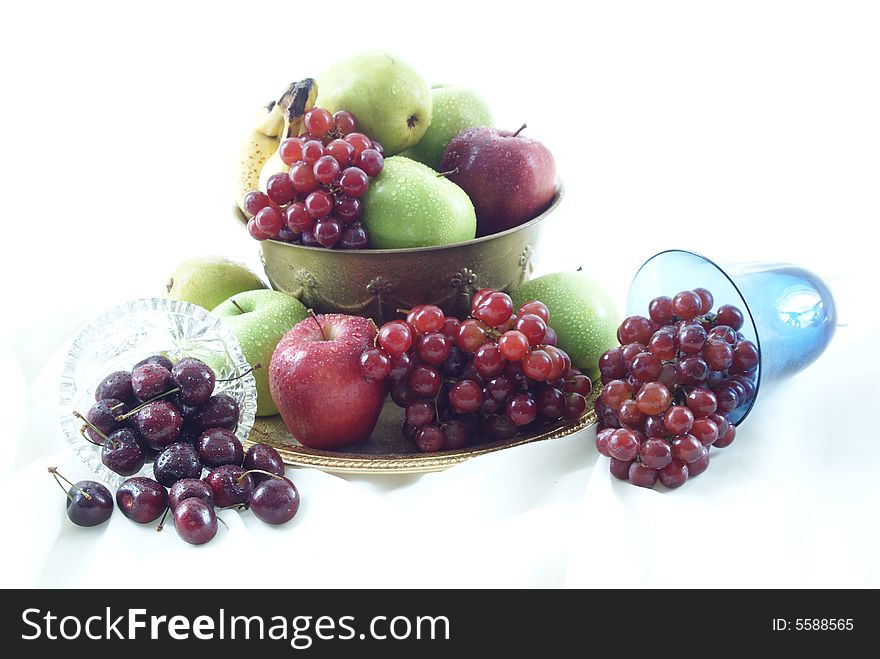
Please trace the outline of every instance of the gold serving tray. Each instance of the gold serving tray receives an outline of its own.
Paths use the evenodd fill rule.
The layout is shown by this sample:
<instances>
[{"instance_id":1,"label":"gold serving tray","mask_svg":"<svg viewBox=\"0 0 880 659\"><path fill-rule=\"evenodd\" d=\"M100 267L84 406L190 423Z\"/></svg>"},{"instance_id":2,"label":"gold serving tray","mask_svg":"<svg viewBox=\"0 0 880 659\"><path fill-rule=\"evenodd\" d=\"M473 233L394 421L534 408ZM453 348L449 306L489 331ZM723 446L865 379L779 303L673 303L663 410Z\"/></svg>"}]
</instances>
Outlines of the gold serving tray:
<instances>
[{"instance_id":1,"label":"gold serving tray","mask_svg":"<svg viewBox=\"0 0 880 659\"><path fill-rule=\"evenodd\" d=\"M519 436L507 441L479 444L458 450L424 453L402 436L403 410L387 398L376 427L370 439L362 445L339 451L325 451L305 447L294 439L279 416L257 417L245 447L255 443L269 444L278 450L285 463L292 466L315 468L334 473L359 474L414 474L440 471L481 455L529 443L569 436L598 422L592 405L600 390L597 386L588 400L587 412L576 421L544 426L532 434Z\"/></svg>"}]
</instances>

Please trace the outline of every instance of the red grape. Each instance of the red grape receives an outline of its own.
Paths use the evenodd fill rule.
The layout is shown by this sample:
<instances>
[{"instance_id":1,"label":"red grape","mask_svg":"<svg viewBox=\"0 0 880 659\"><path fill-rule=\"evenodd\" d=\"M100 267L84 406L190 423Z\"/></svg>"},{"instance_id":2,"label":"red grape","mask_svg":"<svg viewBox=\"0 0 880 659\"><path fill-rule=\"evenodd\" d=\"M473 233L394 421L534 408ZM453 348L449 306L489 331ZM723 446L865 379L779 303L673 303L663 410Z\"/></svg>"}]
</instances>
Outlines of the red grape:
<instances>
[{"instance_id":1,"label":"red grape","mask_svg":"<svg viewBox=\"0 0 880 659\"><path fill-rule=\"evenodd\" d=\"M620 429L615 431L608 439L606 443L608 453L613 458L620 461L629 461L634 459L639 451L640 444L637 434L631 430L625 429Z\"/></svg>"},{"instance_id":2,"label":"red grape","mask_svg":"<svg viewBox=\"0 0 880 659\"><path fill-rule=\"evenodd\" d=\"M508 403L506 409L507 415L516 426L522 426L527 425L536 419L538 408L537 404L530 394L526 393L519 393L512 397Z\"/></svg>"},{"instance_id":3,"label":"red grape","mask_svg":"<svg viewBox=\"0 0 880 659\"><path fill-rule=\"evenodd\" d=\"M664 426L671 435L683 435L687 433L691 430L694 420L694 415L688 407L680 405L675 405L666 410L663 416L664 422Z\"/></svg>"},{"instance_id":4,"label":"red grape","mask_svg":"<svg viewBox=\"0 0 880 659\"><path fill-rule=\"evenodd\" d=\"M695 418L700 418L707 417L715 412L717 408L717 400L715 395L707 389L699 387L691 390L688 394L686 400L686 404L693 413Z\"/></svg>"},{"instance_id":5,"label":"red grape","mask_svg":"<svg viewBox=\"0 0 880 659\"><path fill-rule=\"evenodd\" d=\"M725 371L732 365L734 350L725 340L709 338L706 342L702 354L704 360L709 368L714 371Z\"/></svg>"},{"instance_id":6,"label":"red grape","mask_svg":"<svg viewBox=\"0 0 880 659\"><path fill-rule=\"evenodd\" d=\"M247 229L250 235L256 240L261 241L268 240L270 236L262 232L257 226L254 218L251 218L247 224Z\"/></svg>"},{"instance_id":7,"label":"red grape","mask_svg":"<svg viewBox=\"0 0 880 659\"><path fill-rule=\"evenodd\" d=\"M279 205L284 205L293 200L296 195L296 192L287 172L279 172L269 177L267 181L267 195L272 202Z\"/></svg>"},{"instance_id":8,"label":"red grape","mask_svg":"<svg viewBox=\"0 0 880 659\"><path fill-rule=\"evenodd\" d=\"M361 197L366 192L368 185L368 176L363 170L357 167L350 166L343 171L339 179L339 185L342 191L346 196L353 197Z\"/></svg>"},{"instance_id":9,"label":"red grape","mask_svg":"<svg viewBox=\"0 0 880 659\"><path fill-rule=\"evenodd\" d=\"M702 315L709 313L714 303L714 299L710 291L704 288L696 288L692 291L699 296L701 303L699 314Z\"/></svg>"},{"instance_id":10,"label":"red grape","mask_svg":"<svg viewBox=\"0 0 880 659\"><path fill-rule=\"evenodd\" d=\"M473 317L484 322L491 327L497 327L506 322L511 317L513 310L513 304L510 296L505 293L495 292L486 297L472 313Z\"/></svg>"},{"instance_id":11,"label":"red grape","mask_svg":"<svg viewBox=\"0 0 880 659\"><path fill-rule=\"evenodd\" d=\"M718 427L713 421L707 418L697 418L694 422L690 432L702 445L707 446L712 445L718 438Z\"/></svg>"},{"instance_id":12,"label":"red grape","mask_svg":"<svg viewBox=\"0 0 880 659\"><path fill-rule=\"evenodd\" d=\"M367 380L381 381L388 377L391 369L390 357L382 350L376 348L372 348L362 353L359 360L362 374Z\"/></svg>"},{"instance_id":13,"label":"red grape","mask_svg":"<svg viewBox=\"0 0 880 659\"><path fill-rule=\"evenodd\" d=\"M302 149L302 159L309 167L313 167L319 158L325 155L324 147L321 141L311 140L304 142Z\"/></svg>"},{"instance_id":14,"label":"red grape","mask_svg":"<svg viewBox=\"0 0 880 659\"><path fill-rule=\"evenodd\" d=\"M672 460L673 455L671 446L666 440L660 439L647 439L641 446L639 450L639 458L642 464L653 469L661 469L667 466Z\"/></svg>"},{"instance_id":15,"label":"red grape","mask_svg":"<svg viewBox=\"0 0 880 659\"><path fill-rule=\"evenodd\" d=\"M353 158L355 159L359 156L361 152L367 149L374 148L372 140L362 133L352 132L344 136L345 141L349 142L354 148L354 153Z\"/></svg>"},{"instance_id":16,"label":"red grape","mask_svg":"<svg viewBox=\"0 0 880 659\"><path fill-rule=\"evenodd\" d=\"M369 148L362 151L354 160L354 164L361 169L370 177L376 177L382 171L384 163L384 158L376 149Z\"/></svg>"},{"instance_id":17,"label":"red grape","mask_svg":"<svg viewBox=\"0 0 880 659\"><path fill-rule=\"evenodd\" d=\"M626 378L627 373L627 365L624 361L620 348L613 348L603 353L600 357L598 367L603 381Z\"/></svg>"},{"instance_id":18,"label":"red grape","mask_svg":"<svg viewBox=\"0 0 880 659\"><path fill-rule=\"evenodd\" d=\"M626 461L618 460L612 457L609 466L609 471L615 478L626 481L629 477L629 471L633 462L632 460Z\"/></svg>"},{"instance_id":19,"label":"red grape","mask_svg":"<svg viewBox=\"0 0 880 659\"><path fill-rule=\"evenodd\" d=\"M416 343L416 353L423 363L434 365L438 365L444 362L449 353L451 347L451 343L447 336L439 332L429 332L420 336Z\"/></svg>"},{"instance_id":20,"label":"red grape","mask_svg":"<svg viewBox=\"0 0 880 659\"><path fill-rule=\"evenodd\" d=\"M678 488L688 480L688 466L676 460L674 460L658 472L658 477L662 485L670 489Z\"/></svg>"},{"instance_id":21,"label":"red grape","mask_svg":"<svg viewBox=\"0 0 880 659\"><path fill-rule=\"evenodd\" d=\"M529 345L534 347L542 343L545 335L547 326L545 322L541 317L534 314L527 314L518 317L513 326L514 329L523 333L529 341Z\"/></svg>"},{"instance_id":22,"label":"red grape","mask_svg":"<svg viewBox=\"0 0 880 659\"><path fill-rule=\"evenodd\" d=\"M340 110L333 114L334 126L337 132L343 136L354 132L357 124L354 116L349 111Z\"/></svg>"},{"instance_id":23,"label":"red grape","mask_svg":"<svg viewBox=\"0 0 880 659\"><path fill-rule=\"evenodd\" d=\"M680 329L678 336L679 352L683 355L696 355L702 350L706 340L707 332L699 325L686 325Z\"/></svg>"},{"instance_id":24,"label":"red grape","mask_svg":"<svg viewBox=\"0 0 880 659\"><path fill-rule=\"evenodd\" d=\"M649 416L657 415L665 411L671 401L671 397L669 391L664 385L657 382L652 382L643 386L636 396L636 400L639 410L643 413Z\"/></svg>"},{"instance_id":25,"label":"red grape","mask_svg":"<svg viewBox=\"0 0 880 659\"><path fill-rule=\"evenodd\" d=\"M444 326L445 320L445 315L441 309L434 305L420 305L412 309L407 319L417 334L424 334L430 332L441 332Z\"/></svg>"},{"instance_id":26,"label":"red grape","mask_svg":"<svg viewBox=\"0 0 880 659\"><path fill-rule=\"evenodd\" d=\"M339 242L342 234L342 226L338 221L331 217L317 222L314 228L315 239L325 248L331 248Z\"/></svg>"},{"instance_id":27,"label":"red grape","mask_svg":"<svg viewBox=\"0 0 880 659\"><path fill-rule=\"evenodd\" d=\"M329 155L323 155L313 164L313 173L316 180L320 183L327 185L331 184L339 174L341 168L336 159Z\"/></svg>"},{"instance_id":28,"label":"red grape","mask_svg":"<svg viewBox=\"0 0 880 659\"><path fill-rule=\"evenodd\" d=\"M638 462L632 462L629 467L628 474L629 479L634 485L648 488L652 488L658 480L658 471Z\"/></svg>"},{"instance_id":29,"label":"red grape","mask_svg":"<svg viewBox=\"0 0 880 659\"><path fill-rule=\"evenodd\" d=\"M696 437L691 434L683 434L672 440L672 453L675 459L684 463L690 463L700 458L703 454L704 446Z\"/></svg>"},{"instance_id":30,"label":"red grape","mask_svg":"<svg viewBox=\"0 0 880 659\"><path fill-rule=\"evenodd\" d=\"M578 393L585 397L589 395L592 389L592 383L589 377L578 372L570 375L566 375L564 386L564 391L567 393Z\"/></svg>"},{"instance_id":31,"label":"red grape","mask_svg":"<svg viewBox=\"0 0 880 659\"><path fill-rule=\"evenodd\" d=\"M420 428L429 424L434 420L435 410L432 402L420 400L410 403L405 410L405 418L407 423L416 428Z\"/></svg>"},{"instance_id":32,"label":"red grape","mask_svg":"<svg viewBox=\"0 0 880 659\"><path fill-rule=\"evenodd\" d=\"M630 316L623 321L618 329L617 335L618 339L621 344L639 343L644 345L648 343L654 332L651 324L649 320L641 316Z\"/></svg>"},{"instance_id":33,"label":"red grape","mask_svg":"<svg viewBox=\"0 0 880 659\"><path fill-rule=\"evenodd\" d=\"M550 356L546 351L540 349L530 350L522 360L522 365L524 373L533 380L541 382L546 381L550 373L553 366L553 362Z\"/></svg>"},{"instance_id":34,"label":"red grape","mask_svg":"<svg viewBox=\"0 0 880 659\"><path fill-rule=\"evenodd\" d=\"M304 124L309 133L318 137L322 137L328 133L333 126L334 122L334 118L326 109L318 107L314 107L305 114L304 119Z\"/></svg>"},{"instance_id":35,"label":"red grape","mask_svg":"<svg viewBox=\"0 0 880 659\"><path fill-rule=\"evenodd\" d=\"M611 457L607 447L607 442L610 437L616 430L607 427L606 429L598 430L595 441L598 452L605 457Z\"/></svg>"},{"instance_id":36,"label":"red grape","mask_svg":"<svg viewBox=\"0 0 880 659\"><path fill-rule=\"evenodd\" d=\"M709 465L710 459L710 453L708 447L704 447L700 457L687 465L688 471L688 478L692 478L699 475L704 472L705 472Z\"/></svg>"},{"instance_id":37,"label":"red grape","mask_svg":"<svg viewBox=\"0 0 880 659\"><path fill-rule=\"evenodd\" d=\"M576 393L570 393L565 395L566 404L564 412L565 418L570 420L579 419L584 413L586 409L586 398Z\"/></svg>"},{"instance_id":38,"label":"red grape","mask_svg":"<svg viewBox=\"0 0 880 659\"><path fill-rule=\"evenodd\" d=\"M443 448L445 441L445 434L443 429L436 425L432 424L419 429L415 435L415 442L421 451L426 452L435 452L439 451Z\"/></svg>"},{"instance_id":39,"label":"red grape","mask_svg":"<svg viewBox=\"0 0 880 659\"><path fill-rule=\"evenodd\" d=\"M378 332L378 343L385 349L389 355L394 356L401 355L409 350L413 342L413 333L411 327L403 321L392 321L383 325Z\"/></svg>"},{"instance_id":40,"label":"red grape","mask_svg":"<svg viewBox=\"0 0 880 659\"><path fill-rule=\"evenodd\" d=\"M309 194L305 201L305 210L311 217L317 220L326 217L331 213L333 206L333 200L330 194L322 191L316 191Z\"/></svg>"},{"instance_id":41,"label":"red grape","mask_svg":"<svg viewBox=\"0 0 880 659\"><path fill-rule=\"evenodd\" d=\"M725 433L717 439L713 446L717 448L724 448L728 446L732 443L735 438L736 434L736 427L732 424L728 426L728 427Z\"/></svg>"},{"instance_id":42,"label":"red grape","mask_svg":"<svg viewBox=\"0 0 880 659\"><path fill-rule=\"evenodd\" d=\"M660 296L652 300L649 304L649 315L652 320L662 325L668 324L672 322L674 315L672 305L672 299L666 296Z\"/></svg>"},{"instance_id":43,"label":"red grape","mask_svg":"<svg viewBox=\"0 0 880 659\"><path fill-rule=\"evenodd\" d=\"M505 362L498 347L493 343L484 343L474 352L473 364L479 374L483 377L488 379L496 377L503 373ZM549 363L549 355L547 358Z\"/></svg>"},{"instance_id":44,"label":"red grape","mask_svg":"<svg viewBox=\"0 0 880 659\"><path fill-rule=\"evenodd\" d=\"M744 323L744 317L741 311L736 307L732 305L723 305L717 309L716 320L716 326L721 325L727 325L735 331L740 330Z\"/></svg>"},{"instance_id":45,"label":"red grape","mask_svg":"<svg viewBox=\"0 0 880 659\"><path fill-rule=\"evenodd\" d=\"M474 412L478 409L483 400L483 391L479 384L471 380L462 380L450 387L449 394L449 401L456 412L463 414Z\"/></svg>"},{"instance_id":46,"label":"red grape","mask_svg":"<svg viewBox=\"0 0 880 659\"><path fill-rule=\"evenodd\" d=\"M304 162L299 162L291 166L289 173L289 177L297 193L304 194L310 192L317 187L317 182L314 176L312 167Z\"/></svg>"},{"instance_id":47,"label":"red grape","mask_svg":"<svg viewBox=\"0 0 880 659\"><path fill-rule=\"evenodd\" d=\"M266 194L260 191L251 191L246 194L243 201L244 210L252 216L258 212L263 208L272 204L272 202Z\"/></svg>"},{"instance_id":48,"label":"red grape","mask_svg":"<svg viewBox=\"0 0 880 659\"><path fill-rule=\"evenodd\" d=\"M504 358L509 361L519 361L523 359L528 351L529 347L529 343L527 338L523 333L516 330L511 330L501 335L498 340L498 346Z\"/></svg>"},{"instance_id":49,"label":"red grape","mask_svg":"<svg viewBox=\"0 0 880 659\"><path fill-rule=\"evenodd\" d=\"M733 349L732 363L730 369L731 373L740 374L749 372L757 368L759 361L759 354L758 349L755 344L749 341L739 341Z\"/></svg>"},{"instance_id":50,"label":"red grape","mask_svg":"<svg viewBox=\"0 0 880 659\"><path fill-rule=\"evenodd\" d=\"M303 141L296 137L283 139L279 147L279 154L282 160L286 165L291 166L302 159L302 149Z\"/></svg>"},{"instance_id":51,"label":"red grape","mask_svg":"<svg viewBox=\"0 0 880 659\"><path fill-rule=\"evenodd\" d=\"M673 360L676 356L678 351L678 335L671 327L664 327L654 333L648 344L649 351L659 359L663 361Z\"/></svg>"},{"instance_id":52,"label":"red grape","mask_svg":"<svg viewBox=\"0 0 880 659\"><path fill-rule=\"evenodd\" d=\"M421 398L432 398L439 392L443 379L441 375L437 369L431 366L423 365L418 365L413 369L408 378L409 386L415 395Z\"/></svg>"},{"instance_id":53,"label":"red grape","mask_svg":"<svg viewBox=\"0 0 880 659\"><path fill-rule=\"evenodd\" d=\"M680 319L687 320L691 320L699 315L702 305L702 301L699 295L693 291L682 291L675 295L672 301L672 307L674 315Z\"/></svg>"},{"instance_id":54,"label":"red grape","mask_svg":"<svg viewBox=\"0 0 880 659\"><path fill-rule=\"evenodd\" d=\"M416 366L405 351L403 354L389 355L390 363L390 367L389 378L393 381L399 381L407 378L414 368Z\"/></svg>"},{"instance_id":55,"label":"red grape","mask_svg":"<svg viewBox=\"0 0 880 659\"><path fill-rule=\"evenodd\" d=\"M275 206L266 206L258 212L254 218L255 224L259 231L269 237L275 237L285 223L281 213Z\"/></svg>"},{"instance_id":56,"label":"red grape","mask_svg":"<svg viewBox=\"0 0 880 659\"><path fill-rule=\"evenodd\" d=\"M539 301L534 300L525 303L519 307L516 313L517 316L522 316L526 314L533 314L542 318L548 325L550 321L550 315L549 310L546 305Z\"/></svg>"},{"instance_id":57,"label":"red grape","mask_svg":"<svg viewBox=\"0 0 880 659\"><path fill-rule=\"evenodd\" d=\"M467 352L475 352L486 340L486 327L481 322L471 319L462 322L459 327L455 342L458 347Z\"/></svg>"}]
</instances>

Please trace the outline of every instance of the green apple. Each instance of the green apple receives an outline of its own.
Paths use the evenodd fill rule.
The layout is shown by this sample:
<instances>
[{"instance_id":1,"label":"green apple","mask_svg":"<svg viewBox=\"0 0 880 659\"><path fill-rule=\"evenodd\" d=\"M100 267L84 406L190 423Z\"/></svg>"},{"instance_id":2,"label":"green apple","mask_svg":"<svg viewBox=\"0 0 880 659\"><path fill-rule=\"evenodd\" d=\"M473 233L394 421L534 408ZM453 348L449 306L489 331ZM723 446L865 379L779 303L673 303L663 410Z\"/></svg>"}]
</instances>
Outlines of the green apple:
<instances>
[{"instance_id":1,"label":"green apple","mask_svg":"<svg viewBox=\"0 0 880 659\"><path fill-rule=\"evenodd\" d=\"M307 309L298 299L287 293L269 290L254 290L236 294L213 309L212 313L220 318L237 336L246 360L251 366L260 363L261 367L253 372L257 387L257 416L277 415L278 411L271 397L268 382L269 364L278 342L291 328L308 316Z\"/></svg>"},{"instance_id":2,"label":"green apple","mask_svg":"<svg viewBox=\"0 0 880 659\"><path fill-rule=\"evenodd\" d=\"M460 187L427 166L402 156L393 156L385 160L383 169L371 183L363 199L363 224L369 233L371 248L405 248L444 245L474 239L476 231L476 217L473 205L467 195Z\"/></svg>"},{"instance_id":3,"label":"green apple","mask_svg":"<svg viewBox=\"0 0 880 659\"><path fill-rule=\"evenodd\" d=\"M446 145L463 130L474 127L493 127L493 121L491 112L485 100L475 91L469 88L455 85L434 85L431 90L432 104L432 116L431 123L421 140L402 154L437 170Z\"/></svg>"},{"instance_id":4,"label":"green apple","mask_svg":"<svg viewBox=\"0 0 880 659\"><path fill-rule=\"evenodd\" d=\"M548 274L525 283L514 290L511 294L516 308L528 301L539 300L547 306L550 312L550 324L557 333L558 346L569 354L574 365L598 382L598 360L603 352L617 345L616 332L620 319L612 299L600 283L585 273L578 271Z\"/></svg>"},{"instance_id":5,"label":"green apple","mask_svg":"<svg viewBox=\"0 0 880 659\"><path fill-rule=\"evenodd\" d=\"M218 256L204 256L189 259L181 263L174 271L166 284L164 297L189 302L210 310L233 295L245 291L266 288L260 278L244 265Z\"/></svg>"},{"instance_id":6,"label":"green apple","mask_svg":"<svg viewBox=\"0 0 880 659\"><path fill-rule=\"evenodd\" d=\"M357 130L380 142L388 156L395 155L421 140L431 121L431 92L424 80L408 64L387 52L371 51L338 62L318 78L318 104L332 113L341 110L351 111L357 121Z\"/></svg>"}]
</instances>

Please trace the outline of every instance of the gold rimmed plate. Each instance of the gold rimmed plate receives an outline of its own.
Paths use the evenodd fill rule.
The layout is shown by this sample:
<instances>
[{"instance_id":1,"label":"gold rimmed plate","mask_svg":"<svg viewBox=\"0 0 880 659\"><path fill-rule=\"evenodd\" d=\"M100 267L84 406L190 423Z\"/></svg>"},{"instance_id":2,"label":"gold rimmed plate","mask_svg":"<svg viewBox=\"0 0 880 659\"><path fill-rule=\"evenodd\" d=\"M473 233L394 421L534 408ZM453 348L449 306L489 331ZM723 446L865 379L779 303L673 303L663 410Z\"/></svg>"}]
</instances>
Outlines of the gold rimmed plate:
<instances>
[{"instance_id":1,"label":"gold rimmed plate","mask_svg":"<svg viewBox=\"0 0 880 659\"><path fill-rule=\"evenodd\" d=\"M588 399L587 411L581 418L575 421L547 425L507 441L477 444L458 450L424 453L402 436L403 410L395 405L390 399L386 401L376 427L370 439L362 445L339 451L325 451L304 447L291 436L280 416L258 417L246 444L265 443L275 447L287 465L315 468L334 473L361 474L411 474L441 471L475 457L529 443L559 438L573 434L596 423L597 419L593 406L598 388Z\"/></svg>"}]
</instances>

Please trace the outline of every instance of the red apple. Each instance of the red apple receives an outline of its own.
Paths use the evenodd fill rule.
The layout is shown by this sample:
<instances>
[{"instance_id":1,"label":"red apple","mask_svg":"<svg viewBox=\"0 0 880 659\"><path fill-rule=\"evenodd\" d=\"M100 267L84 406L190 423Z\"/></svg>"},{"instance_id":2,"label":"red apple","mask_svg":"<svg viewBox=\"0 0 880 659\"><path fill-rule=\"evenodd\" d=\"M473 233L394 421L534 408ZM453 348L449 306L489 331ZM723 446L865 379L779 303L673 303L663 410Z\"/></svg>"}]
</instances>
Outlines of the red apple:
<instances>
[{"instance_id":1,"label":"red apple","mask_svg":"<svg viewBox=\"0 0 880 659\"><path fill-rule=\"evenodd\" d=\"M466 191L474 206L477 218L477 236L489 235L515 227L537 216L550 205L556 190L556 170L553 156L543 144L521 134L522 128L515 133L486 127L476 127L463 131L449 142L441 158L440 172L451 172L447 177Z\"/></svg>"},{"instance_id":2,"label":"red apple","mask_svg":"<svg viewBox=\"0 0 880 659\"><path fill-rule=\"evenodd\" d=\"M358 444L368 439L378 419L386 392L385 383L366 380L361 373L359 359L363 351L373 347L376 334L375 326L366 318L336 314L313 316L297 324L281 339L274 352L269 365L269 384L271 396L291 434L305 446L318 449L337 449Z\"/></svg>"}]
</instances>

